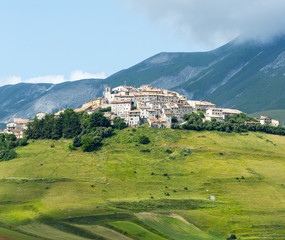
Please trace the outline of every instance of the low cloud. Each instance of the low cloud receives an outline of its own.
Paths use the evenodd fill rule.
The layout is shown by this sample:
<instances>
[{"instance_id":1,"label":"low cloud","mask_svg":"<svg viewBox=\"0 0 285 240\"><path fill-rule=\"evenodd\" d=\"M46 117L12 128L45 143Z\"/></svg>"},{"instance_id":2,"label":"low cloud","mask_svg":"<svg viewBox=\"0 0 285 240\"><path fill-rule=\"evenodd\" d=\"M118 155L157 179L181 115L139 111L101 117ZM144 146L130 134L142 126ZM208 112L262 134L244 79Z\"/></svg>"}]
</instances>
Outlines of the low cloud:
<instances>
[{"instance_id":1,"label":"low cloud","mask_svg":"<svg viewBox=\"0 0 285 240\"><path fill-rule=\"evenodd\" d=\"M103 72L93 74L93 73L84 72L81 70L78 70L71 72L70 77L66 79L64 75L52 75L40 76L27 79L22 79L21 77L17 76L0 77L0 86L8 85L10 84L12 85L20 83L49 83L56 84L68 81L74 81L84 79L88 79L92 78L99 79L104 79L108 76Z\"/></svg>"},{"instance_id":2,"label":"low cloud","mask_svg":"<svg viewBox=\"0 0 285 240\"><path fill-rule=\"evenodd\" d=\"M72 81L82 79L88 79L92 78L97 79L105 79L106 77L105 73L103 72L94 74L86 72L84 72L80 70L75 70L77 71L73 71L70 76L70 80Z\"/></svg>"},{"instance_id":3,"label":"low cloud","mask_svg":"<svg viewBox=\"0 0 285 240\"><path fill-rule=\"evenodd\" d=\"M253 39L263 41L269 40L276 36L285 34L285 13L284 15L285 4L285 0L201 0L143 0L139 1L133 0L121 0L126 4L134 11L143 13L148 16L150 20L156 22L167 31L186 36L193 47L210 46L215 46L229 41L240 35L243 39Z\"/></svg>"},{"instance_id":4,"label":"low cloud","mask_svg":"<svg viewBox=\"0 0 285 240\"><path fill-rule=\"evenodd\" d=\"M10 76L6 77L0 78L0 86L11 84L16 84L21 82L23 80L19 77L15 76Z\"/></svg>"}]
</instances>

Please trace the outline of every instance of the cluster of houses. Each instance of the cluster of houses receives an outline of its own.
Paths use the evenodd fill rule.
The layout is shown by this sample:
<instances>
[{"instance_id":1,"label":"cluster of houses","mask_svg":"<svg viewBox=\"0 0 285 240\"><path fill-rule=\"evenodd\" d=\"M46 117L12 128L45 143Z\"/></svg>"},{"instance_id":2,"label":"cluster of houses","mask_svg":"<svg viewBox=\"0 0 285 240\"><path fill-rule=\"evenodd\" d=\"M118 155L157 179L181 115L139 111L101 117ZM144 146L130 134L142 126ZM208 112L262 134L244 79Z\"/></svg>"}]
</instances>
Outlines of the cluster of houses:
<instances>
[{"instance_id":1,"label":"cluster of houses","mask_svg":"<svg viewBox=\"0 0 285 240\"><path fill-rule=\"evenodd\" d=\"M175 116L179 122L182 122L184 114L196 113L203 110L205 118L202 121L212 121L212 119L224 122L228 121L229 116L242 113L240 111L235 109L221 108L216 108L216 105L210 102L204 101L200 101L188 100L186 96L181 95L174 91L156 88L151 85L143 85L138 88L131 86L121 86L111 89L110 87L106 87L103 99L99 98L84 104L81 108L75 109L76 112L85 111L90 114L102 108L110 107L112 111L105 113L105 117L109 118L112 120L116 117L123 118L128 125L135 127L145 123L149 123L150 127L159 128L163 127L170 128L172 121L172 117ZM260 122L255 122L250 124L268 124L274 126L279 126L279 121L267 117L261 116ZM264 117L268 120L263 121Z\"/></svg>"},{"instance_id":2,"label":"cluster of houses","mask_svg":"<svg viewBox=\"0 0 285 240\"><path fill-rule=\"evenodd\" d=\"M210 102L188 100L186 96L181 95L174 91L156 88L151 85L143 85L137 88L132 86L121 86L111 89L110 87L106 87L104 97L99 98L84 104L81 107L74 110L76 112L80 112L84 111L90 114L104 108L110 107L111 111L105 113L105 117L109 118L112 120L117 117L124 119L128 126L135 127L142 125L140 124L148 123L150 127L159 128L170 128L174 115L180 123L181 121L182 123L184 114L195 113L199 111L203 111L205 117L202 121L212 121L213 119L224 122L228 121L229 116L241 113L241 111L234 109L220 108L216 108L216 105ZM12 122L8 122L4 133L14 133L19 139L23 137L27 124L30 120L26 119L16 118ZM245 124L268 124L273 126L277 126L280 124L278 120L275 120L265 116L261 116L260 122L249 122ZM41 112L36 114L38 119L42 119L46 114ZM56 118L64 110L55 113Z\"/></svg>"},{"instance_id":3,"label":"cluster of houses","mask_svg":"<svg viewBox=\"0 0 285 240\"><path fill-rule=\"evenodd\" d=\"M6 129L3 130L2 133L7 134L11 133L15 135L17 139L21 139L24 137L24 133L27 128L27 124L32 121L28 119L16 118L14 118L14 120L6 123ZM47 114L43 112L40 112L35 115L38 119L42 119ZM0 132L1 134L1 129Z\"/></svg>"}]
</instances>

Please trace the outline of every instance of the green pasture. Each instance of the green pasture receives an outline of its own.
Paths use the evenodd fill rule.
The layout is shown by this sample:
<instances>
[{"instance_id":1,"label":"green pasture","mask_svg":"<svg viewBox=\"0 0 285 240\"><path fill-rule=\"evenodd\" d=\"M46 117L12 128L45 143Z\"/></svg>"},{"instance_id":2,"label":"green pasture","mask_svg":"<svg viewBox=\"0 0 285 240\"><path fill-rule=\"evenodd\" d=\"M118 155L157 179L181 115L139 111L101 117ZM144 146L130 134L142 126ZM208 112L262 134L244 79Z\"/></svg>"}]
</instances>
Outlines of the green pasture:
<instances>
[{"instance_id":1,"label":"green pasture","mask_svg":"<svg viewBox=\"0 0 285 240\"><path fill-rule=\"evenodd\" d=\"M106 239L121 239L146 239L136 233L140 231L165 239L195 239L225 239L233 234L242 239L285 239L285 137L252 132L246 133L202 132L167 129L128 128L118 132L112 137L104 140L104 146L95 153L84 153L80 150L69 152L68 147L69 140L54 141L50 140L30 141L29 146L17 148L18 158L0 164L0 223L4 230L0 230L0 240L6 228L10 231L40 239L73 239ZM151 143L144 145L137 141L141 135L149 136ZM174 214L182 218L169 218L170 214ZM17 239L17 235L13 237L7 235L9 239ZM142 212L152 213L149 215L141 215ZM50 147L53 142L56 148Z\"/></svg>"}]
</instances>

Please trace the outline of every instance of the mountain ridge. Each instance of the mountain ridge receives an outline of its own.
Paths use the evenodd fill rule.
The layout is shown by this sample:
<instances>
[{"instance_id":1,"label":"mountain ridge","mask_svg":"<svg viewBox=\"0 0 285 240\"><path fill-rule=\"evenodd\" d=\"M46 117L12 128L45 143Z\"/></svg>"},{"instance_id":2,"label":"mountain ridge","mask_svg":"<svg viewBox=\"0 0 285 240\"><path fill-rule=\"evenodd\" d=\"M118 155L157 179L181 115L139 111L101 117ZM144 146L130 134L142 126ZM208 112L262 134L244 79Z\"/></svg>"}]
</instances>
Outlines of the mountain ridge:
<instances>
[{"instance_id":1,"label":"mountain ridge","mask_svg":"<svg viewBox=\"0 0 285 240\"><path fill-rule=\"evenodd\" d=\"M281 37L269 43L263 43L255 41L243 42L238 38L216 49L205 52L161 52L129 68L120 71L105 79L89 79L57 84L27 84L7 85L0 88L0 122L7 121L15 116L32 118L37 111L54 112L67 107L75 108L92 99L102 96L105 86L115 87L124 84L138 86L144 84L151 84L157 87L173 90L185 95L190 99L211 101L222 107L236 108L247 113L278 109L285 109L285 38Z\"/></svg>"}]
</instances>

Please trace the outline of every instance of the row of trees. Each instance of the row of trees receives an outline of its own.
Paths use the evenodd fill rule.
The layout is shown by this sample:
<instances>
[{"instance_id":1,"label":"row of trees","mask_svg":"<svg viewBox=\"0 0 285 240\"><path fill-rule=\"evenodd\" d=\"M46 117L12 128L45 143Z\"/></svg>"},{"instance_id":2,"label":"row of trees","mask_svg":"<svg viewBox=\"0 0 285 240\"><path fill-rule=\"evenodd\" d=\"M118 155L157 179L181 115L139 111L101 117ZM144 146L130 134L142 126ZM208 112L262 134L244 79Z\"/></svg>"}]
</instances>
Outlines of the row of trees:
<instances>
[{"instance_id":1,"label":"row of trees","mask_svg":"<svg viewBox=\"0 0 285 240\"><path fill-rule=\"evenodd\" d=\"M62 138L66 138L68 139L73 138L73 145L70 146L70 149L74 149L78 147L82 147L83 151L93 151L99 146L100 146L103 139L112 135L114 128L121 129L125 128L126 124L123 119L119 118L115 118L111 127L111 119L106 118L103 113L109 109L103 109L99 112L95 112L90 115L85 112L76 113L74 110L69 108L56 117L54 114L47 114L43 119L39 119L35 118L32 122L27 125L26 135L28 139L52 139L56 140Z\"/></svg>"},{"instance_id":2,"label":"row of trees","mask_svg":"<svg viewBox=\"0 0 285 240\"><path fill-rule=\"evenodd\" d=\"M285 135L285 128L280 126L274 127L269 125L251 124L245 124L245 122L259 122L254 118L250 117L243 113L231 116L229 116L228 122L221 122L214 120L207 122L203 122L202 118L204 117L202 113L197 114L193 113L191 114L185 114L183 119L187 122L180 126L176 123L172 124L172 128L179 129L184 129L200 131L205 130L212 131L214 130L226 132L235 132L239 133L243 132L252 131L257 132L255 131L279 135Z\"/></svg>"}]
</instances>

